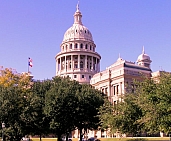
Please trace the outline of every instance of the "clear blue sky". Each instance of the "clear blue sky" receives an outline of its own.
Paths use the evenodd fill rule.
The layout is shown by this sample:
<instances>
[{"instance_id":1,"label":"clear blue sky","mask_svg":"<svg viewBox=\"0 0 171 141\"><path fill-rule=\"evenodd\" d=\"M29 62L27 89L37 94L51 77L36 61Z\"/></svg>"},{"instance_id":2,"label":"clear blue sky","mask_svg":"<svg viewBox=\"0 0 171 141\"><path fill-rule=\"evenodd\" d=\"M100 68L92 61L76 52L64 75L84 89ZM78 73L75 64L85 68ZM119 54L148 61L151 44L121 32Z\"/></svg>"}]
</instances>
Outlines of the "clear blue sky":
<instances>
[{"instance_id":1,"label":"clear blue sky","mask_svg":"<svg viewBox=\"0 0 171 141\"><path fill-rule=\"evenodd\" d=\"M97 47L96 50L101 56L101 70L102 70L114 63L117 60L119 52L123 59L135 62L142 51L142 46L145 46L145 51L151 58L152 62L151 67L153 71L162 70L171 71L171 0L80 0L80 10L83 16L82 20L84 25L91 31L95 43ZM16 69L18 73L27 71L28 57L33 58L33 68L30 69L35 79L43 79L52 78L55 74L55 56L60 50L60 45L63 39L63 35L68 28L72 26L73 22L73 15L76 10L76 5L78 0L16 0L12 1L8 0L1 0L0 7L0 66Z\"/></svg>"}]
</instances>

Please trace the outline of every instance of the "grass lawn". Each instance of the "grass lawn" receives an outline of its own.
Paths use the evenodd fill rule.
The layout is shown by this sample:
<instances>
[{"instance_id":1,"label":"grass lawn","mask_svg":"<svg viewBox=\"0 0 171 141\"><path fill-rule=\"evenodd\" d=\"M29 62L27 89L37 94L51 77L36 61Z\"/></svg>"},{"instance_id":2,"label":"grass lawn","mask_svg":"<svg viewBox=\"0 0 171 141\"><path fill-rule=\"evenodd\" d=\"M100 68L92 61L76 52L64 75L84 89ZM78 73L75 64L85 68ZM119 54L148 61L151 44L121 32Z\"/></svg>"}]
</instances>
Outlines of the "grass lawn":
<instances>
[{"instance_id":1,"label":"grass lawn","mask_svg":"<svg viewBox=\"0 0 171 141\"><path fill-rule=\"evenodd\" d=\"M162 137L164 138L156 137L142 138L138 137L140 138L102 138L99 140L104 141L170 141L170 138L168 137ZM57 141L57 139L55 138L42 138L42 141ZM39 138L32 138L33 141L39 141ZM77 140L79 139L75 138L71 141L79 141Z\"/></svg>"}]
</instances>

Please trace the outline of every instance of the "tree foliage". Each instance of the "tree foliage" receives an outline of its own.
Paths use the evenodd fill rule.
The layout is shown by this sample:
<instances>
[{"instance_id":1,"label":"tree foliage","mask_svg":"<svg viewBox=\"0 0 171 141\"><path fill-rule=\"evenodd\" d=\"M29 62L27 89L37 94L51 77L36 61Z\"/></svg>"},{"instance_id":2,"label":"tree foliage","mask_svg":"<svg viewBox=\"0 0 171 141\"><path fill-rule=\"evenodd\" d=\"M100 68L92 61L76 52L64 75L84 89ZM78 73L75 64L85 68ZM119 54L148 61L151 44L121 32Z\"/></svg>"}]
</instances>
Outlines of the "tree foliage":
<instances>
[{"instance_id":1,"label":"tree foliage","mask_svg":"<svg viewBox=\"0 0 171 141\"><path fill-rule=\"evenodd\" d=\"M57 134L60 141L61 135L65 134L68 135L72 130L79 129L82 133L82 129L86 130L89 129L96 129L99 125L99 119L97 116L99 110L98 109L103 103L103 99L102 95L100 91L96 90L89 85L84 84L83 86L76 81L72 81L68 78L54 77L52 80L36 81L31 80L29 76L24 74L18 74L14 69L1 68L0 73L0 119L1 123L5 122L6 126L4 130L5 132L5 136L10 140L20 140L23 136L28 134L35 135L40 135L40 140L43 135L51 133Z\"/></svg>"},{"instance_id":2,"label":"tree foliage","mask_svg":"<svg viewBox=\"0 0 171 141\"><path fill-rule=\"evenodd\" d=\"M76 96L78 100L77 109L76 107L76 112L75 117L76 115L77 122L75 122L76 127L80 130L80 137L82 140L82 135L85 133L82 133L82 129L84 129L84 131L87 131L87 129L92 130L99 129L97 128L101 125L100 124L99 116L97 116L99 112L99 108L103 105L104 101L104 98L101 92L100 91L95 89L91 87L91 85L86 84L82 84L79 92Z\"/></svg>"},{"instance_id":3,"label":"tree foliage","mask_svg":"<svg viewBox=\"0 0 171 141\"><path fill-rule=\"evenodd\" d=\"M25 128L25 124L22 120L21 115L24 108L24 101L23 97L27 94L28 90L29 82L30 82L28 77L24 75L20 75L11 69L1 69L0 72L0 117L1 123L4 122L5 122L5 129L6 133L5 134L9 141L10 140L20 140L23 135L26 131Z\"/></svg>"},{"instance_id":4,"label":"tree foliage","mask_svg":"<svg viewBox=\"0 0 171 141\"><path fill-rule=\"evenodd\" d=\"M135 134L141 132L153 133L157 133L161 131L167 133L171 132L171 127L170 129L171 121L171 74L169 73L163 72L157 79L157 81L152 79L145 79L144 81L140 82L134 82L135 90L128 93L126 93L123 97L123 102L120 102L116 105L112 107L112 112L107 112L103 106L100 117L102 125L102 127L110 128L110 130L114 132L118 131L122 133L124 133L131 134L129 133Z\"/></svg>"},{"instance_id":5,"label":"tree foliage","mask_svg":"<svg viewBox=\"0 0 171 141\"><path fill-rule=\"evenodd\" d=\"M156 132L163 131L166 133L170 132L171 130L170 126L171 124L171 81L171 74L167 73L162 73L162 74L158 79L158 81L148 80L147 80L142 83L143 89L141 87L141 93L139 97L139 104L143 110L143 115L144 115L140 121L141 123L145 124L146 130L151 133L151 132L155 133Z\"/></svg>"},{"instance_id":6,"label":"tree foliage","mask_svg":"<svg viewBox=\"0 0 171 141\"><path fill-rule=\"evenodd\" d=\"M77 92L79 85L79 83L75 81L70 81L69 78L65 78L55 77L53 79L53 85L51 89L46 93L45 102L46 106L45 107L45 112L50 119L50 128L52 129L53 133L57 134L59 139L61 139L61 135L70 132L75 129L74 120L75 122L75 111L77 103L75 95Z\"/></svg>"},{"instance_id":7,"label":"tree foliage","mask_svg":"<svg viewBox=\"0 0 171 141\"><path fill-rule=\"evenodd\" d=\"M50 124L51 129L57 134L59 139L60 139L61 135L63 134L67 134L76 129L80 129L80 136L82 139L82 129L86 130L89 129L97 129L97 128L99 124L99 119L97 116L98 112L98 108L103 104L103 98L100 92L101 91L96 90L89 85L85 84L80 84L76 81L72 81L68 78L53 77L53 86L46 94L46 104L45 109L46 107L46 113L49 117L51 119Z\"/></svg>"},{"instance_id":8,"label":"tree foliage","mask_svg":"<svg viewBox=\"0 0 171 141\"><path fill-rule=\"evenodd\" d=\"M45 95L47 91L51 88L52 82L51 80L45 80L43 81L34 81L30 88L30 93L28 94L24 97L25 103L25 107L21 115L21 116L23 120L26 124L27 128L27 134L38 135L40 135L40 141L42 136L43 135L48 134L49 128L49 120L47 116L46 116L44 112L45 104Z\"/></svg>"}]
</instances>

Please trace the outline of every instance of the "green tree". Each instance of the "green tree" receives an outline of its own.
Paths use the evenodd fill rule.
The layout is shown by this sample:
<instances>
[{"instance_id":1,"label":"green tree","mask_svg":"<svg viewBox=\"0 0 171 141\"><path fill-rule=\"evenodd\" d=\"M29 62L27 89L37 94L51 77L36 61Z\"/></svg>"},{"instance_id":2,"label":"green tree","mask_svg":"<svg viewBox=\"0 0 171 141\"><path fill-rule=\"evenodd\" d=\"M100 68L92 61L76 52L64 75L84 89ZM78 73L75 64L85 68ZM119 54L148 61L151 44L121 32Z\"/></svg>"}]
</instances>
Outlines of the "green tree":
<instances>
[{"instance_id":1,"label":"green tree","mask_svg":"<svg viewBox=\"0 0 171 141\"><path fill-rule=\"evenodd\" d=\"M123 102L118 103L118 105L116 105L114 116L113 123L113 128L114 126L116 130L119 130L119 132L127 134L132 134L134 135L140 132L142 126L137 122L142 116L142 111L140 107L138 106L136 98L136 94L132 93L133 94L126 94L123 98Z\"/></svg>"},{"instance_id":2,"label":"green tree","mask_svg":"<svg viewBox=\"0 0 171 141\"><path fill-rule=\"evenodd\" d=\"M45 96L46 92L50 89L52 84L51 80L46 80L42 81L34 81L31 86L30 91L31 92L24 97L25 102L25 106L21 116L23 121L26 123L28 133L27 134L39 135L41 141L42 135L47 134L48 134L49 128L49 120L45 114L44 112L45 102Z\"/></svg>"},{"instance_id":3,"label":"green tree","mask_svg":"<svg viewBox=\"0 0 171 141\"><path fill-rule=\"evenodd\" d=\"M0 87L0 116L1 122L4 122L5 124L5 129L6 133L5 134L8 139L8 140L12 140L16 141L20 140L26 131L25 128L25 124L20 116L22 113L24 107L23 94L19 88L17 87Z\"/></svg>"},{"instance_id":4,"label":"green tree","mask_svg":"<svg viewBox=\"0 0 171 141\"><path fill-rule=\"evenodd\" d=\"M82 133L82 130L87 131L87 129L92 130L98 129L99 125L100 127L100 122L98 114L99 114L99 110L100 106L102 106L104 102L104 98L101 92L100 91L93 88L92 87L91 85L86 84L82 84L80 88L79 93L78 92L76 96L78 99L78 103L77 105L75 117L77 122L75 122L76 127L80 130L80 140L82 140L82 137L84 133Z\"/></svg>"},{"instance_id":5,"label":"green tree","mask_svg":"<svg viewBox=\"0 0 171 141\"><path fill-rule=\"evenodd\" d=\"M84 128L85 132L88 129L92 130L93 129L97 129L99 125L99 119L98 115L99 109L98 109L103 103L103 97L100 91L97 90L86 84L80 84L76 81L72 81L68 78L64 78L57 77L53 78L53 86L46 94L46 113L49 117L51 119L50 124L50 126L53 131L53 132L57 134L59 140L61 140L61 135L70 133L72 131L76 129L80 129L80 137L82 141L82 135L83 135L82 131Z\"/></svg>"},{"instance_id":6,"label":"green tree","mask_svg":"<svg viewBox=\"0 0 171 141\"><path fill-rule=\"evenodd\" d=\"M53 85L50 90L46 93L45 102L46 103L45 108L45 112L50 119L50 127L53 133L54 133L58 136L58 140L60 141L63 134L67 134L73 130L75 129L74 121L75 122L76 122L75 115L76 114L75 109L77 108L78 102L75 96L79 88L78 87L80 86L78 82L74 81L70 81L70 80L71 79L67 78L54 77L52 81L53 81Z\"/></svg>"},{"instance_id":7,"label":"green tree","mask_svg":"<svg viewBox=\"0 0 171 141\"><path fill-rule=\"evenodd\" d=\"M23 135L26 131L25 126L25 124L20 116L22 113L24 106L24 98L23 100L24 95L26 95L29 90L30 83L30 79L29 77L25 75L19 74L15 71L12 69L5 69L1 68L0 73L0 117L1 123L4 122L5 122L6 126L5 127L5 135L8 139L9 140L20 140Z\"/></svg>"},{"instance_id":8,"label":"green tree","mask_svg":"<svg viewBox=\"0 0 171 141\"><path fill-rule=\"evenodd\" d=\"M136 134L138 130L139 132L141 128L141 127L137 120L141 119L142 115L142 112L136 101L136 95L134 94L125 94L122 98L122 102L120 102L115 105L111 105L111 103L107 102L101 108L100 112L100 116L102 128L107 129L105 130L110 130L111 133L116 133L118 132L122 134L124 133L127 134Z\"/></svg>"},{"instance_id":9,"label":"green tree","mask_svg":"<svg viewBox=\"0 0 171 141\"><path fill-rule=\"evenodd\" d=\"M139 95L139 104L143 110L143 116L142 120L139 121L144 124L146 128L145 128L147 132L152 133L156 133L160 131L167 133L171 131L170 124L171 126L171 112L170 114L171 108L171 74L165 72L161 74L157 81L151 80L147 80L141 83L139 89L138 89L140 94Z\"/></svg>"}]
</instances>

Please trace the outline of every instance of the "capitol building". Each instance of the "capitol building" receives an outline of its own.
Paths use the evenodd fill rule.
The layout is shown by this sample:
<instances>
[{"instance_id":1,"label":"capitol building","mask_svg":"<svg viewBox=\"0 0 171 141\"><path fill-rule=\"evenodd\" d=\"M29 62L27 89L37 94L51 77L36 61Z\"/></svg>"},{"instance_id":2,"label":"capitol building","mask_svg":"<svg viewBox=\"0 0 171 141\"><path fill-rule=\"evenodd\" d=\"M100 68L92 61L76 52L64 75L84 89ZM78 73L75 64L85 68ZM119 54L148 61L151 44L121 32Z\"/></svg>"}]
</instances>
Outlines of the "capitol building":
<instances>
[{"instance_id":1,"label":"capitol building","mask_svg":"<svg viewBox=\"0 0 171 141\"><path fill-rule=\"evenodd\" d=\"M69 77L73 80L79 81L81 84L84 83L90 84L103 92L108 96L108 99L111 103L116 104L121 100L121 96L126 92L127 86L133 86L133 80L137 80L142 81L143 76L150 78L155 78L160 75L161 71L153 72L150 67L152 62L149 55L146 54L143 46L142 52L139 56L138 54L136 62L132 62L125 60L119 56L117 60L110 66L106 68L106 70L100 72L100 64L101 56L96 51L96 44L94 43L92 34L87 27L84 26L82 22L82 15L79 8L79 5L77 4L76 12L74 14L74 22L72 26L65 32L63 40L60 46L60 52L55 56L56 64L56 76ZM108 137L107 132L101 133L98 131L89 132L89 136L96 135L99 139L103 133L103 137ZM79 133L75 133L75 136Z\"/></svg>"}]
</instances>

